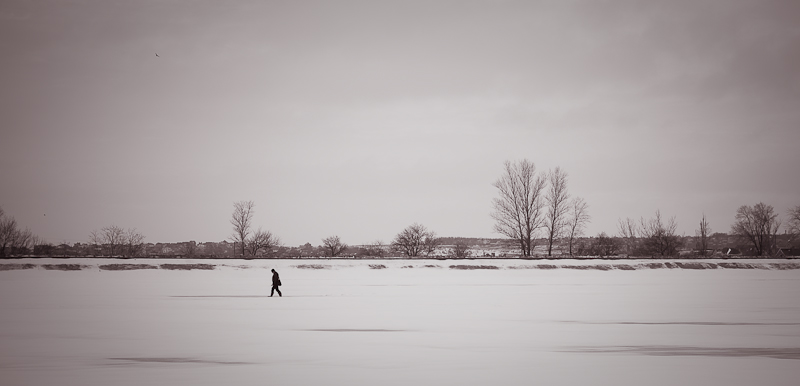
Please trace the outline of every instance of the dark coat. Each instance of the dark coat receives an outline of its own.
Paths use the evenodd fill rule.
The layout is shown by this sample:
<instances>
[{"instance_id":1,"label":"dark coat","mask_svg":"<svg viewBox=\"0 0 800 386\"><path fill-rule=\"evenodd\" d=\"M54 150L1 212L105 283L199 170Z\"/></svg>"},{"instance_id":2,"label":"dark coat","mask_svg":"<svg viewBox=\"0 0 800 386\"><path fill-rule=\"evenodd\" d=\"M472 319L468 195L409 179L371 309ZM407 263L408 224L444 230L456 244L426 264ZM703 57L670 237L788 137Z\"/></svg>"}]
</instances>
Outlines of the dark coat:
<instances>
[{"instance_id":1,"label":"dark coat","mask_svg":"<svg viewBox=\"0 0 800 386\"><path fill-rule=\"evenodd\" d=\"M272 281L272 285L275 286L281 286L281 282L279 276L277 272L273 272Z\"/></svg>"}]
</instances>

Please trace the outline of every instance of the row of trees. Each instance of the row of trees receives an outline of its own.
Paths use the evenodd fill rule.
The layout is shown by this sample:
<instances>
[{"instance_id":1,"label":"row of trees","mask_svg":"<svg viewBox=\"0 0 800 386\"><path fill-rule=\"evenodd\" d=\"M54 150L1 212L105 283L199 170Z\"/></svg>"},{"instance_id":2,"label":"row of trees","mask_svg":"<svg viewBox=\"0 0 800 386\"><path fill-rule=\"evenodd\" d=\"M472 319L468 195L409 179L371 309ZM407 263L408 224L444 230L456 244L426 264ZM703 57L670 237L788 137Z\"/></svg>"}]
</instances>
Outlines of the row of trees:
<instances>
[{"instance_id":1,"label":"row of trees","mask_svg":"<svg viewBox=\"0 0 800 386\"><path fill-rule=\"evenodd\" d=\"M136 257L142 255L145 236L139 232L134 228L128 228L127 230L115 225L110 225L91 232L89 238L89 242L94 245L101 255L110 256Z\"/></svg>"},{"instance_id":2,"label":"row of trees","mask_svg":"<svg viewBox=\"0 0 800 386\"><path fill-rule=\"evenodd\" d=\"M31 232L29 228L23 228L19 225L14 217L6 215L1 206L0 209L0 257L5 257L14 255L25 254L34 246L41 243L41 240Z\"/></svg>"},{"instance_id":3,"label":"row of trees","mask_svg":"<svg viewBox=\"0 0 800 386\"><path fill-rule=\"evenodd\" d=\"M530 256L535 247L537 238L546 238L548 256L552 255L554 245L562 238L566 238L570 254L573 254L573 244L576 238L582 235L585 226L590 220L587 203L580 197L571 198L567 187L568 174L558 167L547 173L538 173L535 164L527 159L515 162L506 161L504 165L504 173L493 185L498 189L499 197L493 200L493 209L492 216L495 221L494 230L518 243L522 255L526 257Z\"/></svg>"},{"instance_id":4,"label":"row of trees","mask_svg":"<svg viewBox=\"0 0 800 386\"><path fill-rule=\"evenodd\" d=\"M661 219L661 212L657 211L655 217L647 220L643 218L638 222L629 218L618 220L618 229L620 237L623 241L625 252L631 255L647 255L672 256L676 254L679 243L679 237L676 233L677 224L674 216L665 222ZM779 250L777 242L781 225L781 221L773 206L762 203L753 206L743 205L737 211L734 222L731 226L730 234L739 237L743 242L752 246L752 253L756 256L771 256L777 254ZM712 231L704 213L695 232L698 242L698 252L702 257L709 253L708 241ZM787 232L796 237L800 235L800 205L789 209L787 225Z\"/></svg>"},{"instance_id":5,"label":"row of trees","mask_svg":"<svg viewBox=\"0 0 800 386\"><path fill-rule=\"evenodd\" d=\"M677 224L674 216L665 220L657 209L653 218L636 220L629 218L618 220L618 239L601 233L588 245L575 245L591 218L588 212L588 205L581 197L571 197L568 188L568 174L558 167L548 172L538 172L534 163L525 159L515 162L505 161L503 175L492 185L498 189L499 196L493 200L494 230L517 243L522 256L531 256L538 240L545 240L547 256L552 256L555 246L562 242L571 254L609 255L621 252L631 255L670 256L677 254L680 238L676 233ZM753 253L758 256L773 255L778 252L777 238L782 222L771 205L760 203L753 206L742 205L737 211L730 233L753 245ZM279 252L281 240L270 232L260 229L253 231L254 201L236 201L230 222L235 253L241 256L272 256ZM90 242L101 255L130 257L141 255L145 237L134 228L125 229L112 225L90 233ZM431 256L442 243L434 232L416 222L398 233L390 244L392 250L408 257ZM0 207L0 257L29 253L36 246L45 245L28 229L22 229L13 217L6 216ZM323 239L321 248L326 256L338 256L348 250L348 246L337 235ZM701 255L707 254L711 229L704 214L696 231L699 242L698 250ZM800 204L789 211L785 230L800 237ZM359 253L380 256L387 252L380 242L373 246L362 247ZM455 244L449 254L455 257L469 257L469 245ZM187 250L187 255L193 255L192 250Z\"/></svg>"},{"instance_id":6,"label":"row of trees","mask_svg":"<svg viewBox=\"0 0 800 386\"><path fill-rule=\"evenodd\" d=\"M238 201L234 203L234 210L230 221L234 231L230 238L237 244L241 257L248 256L271 255L276 247L280 246L280 239L269 231L265 231L260 228L256 231L252 231L252 222L255 205L253 201Z\"/></svg>"},{"instance_id":7,"label":"row of trees","mask_svg":"<svg viewBox=\"0 0 800 386\"><path fill-rule=\"evenodd\" d=\"M433 255L441 245L441 239L436 236L436 233L428 229L423 225L414 223L397 234L390 245L391 250L397 253L410 258ZM323 240L323 246L327 256L337 256L347 249L347 245L341 242L339 236L332 236ZM453 257L468 257L470 254L470 246L462 242L457 242L452 247L448 254ZM378 241L359 252L379 257L386 253L383 243Z\"/></svg>"},{"instance_id":8,"label":"row of trees","mask_svg":"<svg viewBox=\"0 0 800 386\"><path fill-rule=\"evenodd\" d=\"M534 162L524 159L516 162L505 161L503 174L493 185L498 189L499 197L494 199L492 216L495 221L494 230L517 243L522 256L531 256L538 240L545 239L547 255L552 256L554 248L561 240L566 244L570 256L574 254L611 255L621 251L630 255L676 256L680 243L675 216L664 219L658 209L654 217L637 221L630 218L618 220L619 241L602 233L589 245L581 245L579 249L575 249L575 242L580 237L591 218L588 212L588 204L580 197L571 197L568 188L568 174L557 166L553 171L538 173ZM741 236L753 243L757 255L772 254L776 251L775 239L780 223L771 206L760 203L753 207L743 206L737 211L736 220L731 229L733 234ZM429 256L438 248L439 241L435 233L416 222L397 234L391 244L392 249L408 257ZM247 245L252 245L251 254L255 255L259 247L252 242L258 237L248 238L249 223L252 217L252 201L234 203L235 209L232 222L235 231L233 239L241 244L243 256ZM322 240L326 256L338 256L348 248L337 235ZM696 233L700 241L700 254L705 255L708 249L708 239L711 229L704 214ZM791 211L789 224L793 232L800 233L800 205ZM465 245L456 245L451 252L454 256L463 257L469 254L469 247ZM383 249L378 248L374 251L376 256L382 255ZM272 246L280 245L267 243Z\"/></svg>"},{"instance_id":9,"label":"row of trees","mask_svg":"<svg viewBox=\"0 0 800 386\"><path fill-rule=\"evenodd\" d=\"M629 255L672 256L677 254L680 238L677 234L677 223L674 216L668 219L662 218L661 212L657 210L654 217L637 221L630 218L617 220L620 242L604 233L599 234L590 246L582 245L578 251L574 251L574 243L590 220L587 203L580 197L570 198L567 174L558 167L546 173L538 173L534 163L524 159L516 162L505 161L503 175L493 184L498 190L499 196L493 200L492 216L495 221L494 230L518 243L522 256L531 256L538 239L545 239L547 255L552 256L554 246L561 238L568 247L569 253L607 255L614 254L621 250ZM731 227L731 233L752 244L756 256L773 255L778 251L776 240L781 223L772 206L760 203L753 206L743 206L738 209L735 221ZM711 229L704 213L696 233L700 241L699 254L706 255L708 248L708 239ZM788 221L788 231L800 237L800 205L789 210Z\"/></svg>"},{"instance_id":10,"label":"row of trees","mask_svg":"<svg viewBox=\"0 0 800 386\"><path fill-rule=\"evenodd\" d=\"M621 253L636 256L671 256L676 255L680 244L675 216L665 220L657 209L653 218L636 220L629 218L618 220L619 237L615 238L602 233L587 243L575 244L590 219L586 202L580 197L571 198L567 188L567 174L559 168L547 173L537 173L535 165L526 159L515 163L506 162L504 173L494 184L501 196L494 201L495 230L518 243L522 256L531 256L537 240L545 240L547 255L551 256L556 245L563 241L570 254L606 256ZM773 255L777 250L776 240L781 223L772 206L760 203L752 207L744 206L739 208L730 232L752 243L756 255ZM255 204L251 201L237 201L230 221L234 231L230 237L239 256L270 256L281 255L282 247L279 239L270 232L262 230L251 231ZM102 254L113 256L136 256L141 253L144 237L134 229L125 230L113 225L91 233L90 240L94 245L102 247ZM441 239L423 225L415 223L398 233L389 246L391 251L409 257L432 256L441 245ZM386 246L378 242L352 250L337 235L323 239L319 251L312 254L336 257L346 252L363 256L383 256L387 251ZM707 254L711 229L704 214L697 232L699 254ZM788 230L800 236L800 205L789 211ZM447 253L453 257L466 257L470 255L470 246L464 243L456 243ZM3 254L6 248L5 240L35 240L28 230L16 232L17 237L0 238ZM14 218L4 218L0 209L0 237L8 233L5 229L16 229Z\"/></svg>"},{"instance_id":11,"label":"row of trees","mask_svg":"<svg viewBox=\"0 0 800 386\"><path fill-rule=\"evenodd\" d=\"M58 246L48 243L39 237L33 234L29 228L23 228L19 225L14 217L7 216L2 208L0 208L0 257L27 255L32 253L36 255L51 255L61 251L65 256L67 250L72 248L63 243ZM92 248L83 251L92 255L121 256L128 257L141 255L145 237L134 228L125 229L112 225L97 231L92 231L89 237Z\"/></svg>"},{"instance_id":12,"label":"row of trees","mask_svg":"<svg viewBox=\"0 0 800 386\"><path fill-rule=\"evenodd\" d=\"M233 228L231 240L238 245L240 256L271 256L277 248L281 246L280 240L269 231L260 229L252 233L252 224L255 205L253 201L238 201L233 204L234 208L230 222ZM392 249L408 257L429 256L435 251L439 244L436 234L422 225L415 223L397 234L391 245ZM348 249L348 245L343 242L339 236L335 235L323 239L322 247L326 256L337 257ZM455 248L457 255L466 255L468 247L462 245ZM379 244L374 250L375 256L380 256L385 252Z\"/></svg>"},{"instance_id":13,"label":"row of trees","mask_svg":"<svg viewBox=\"0 0 800 386\"><path fill-rule=\"evenodd\" d=\"M618 230L624 245L622 246L627 254L631 255L642 256L646 255L653 256L672 256L676 254L679 246L679 241L680 237L676 233L677 227L677 223L674 216L665 221L662 218L661 212L657 210L654 217L649 219L642 218L637 222L631 218L621 219L618 220Z\"/></svg>"}]
</instances>

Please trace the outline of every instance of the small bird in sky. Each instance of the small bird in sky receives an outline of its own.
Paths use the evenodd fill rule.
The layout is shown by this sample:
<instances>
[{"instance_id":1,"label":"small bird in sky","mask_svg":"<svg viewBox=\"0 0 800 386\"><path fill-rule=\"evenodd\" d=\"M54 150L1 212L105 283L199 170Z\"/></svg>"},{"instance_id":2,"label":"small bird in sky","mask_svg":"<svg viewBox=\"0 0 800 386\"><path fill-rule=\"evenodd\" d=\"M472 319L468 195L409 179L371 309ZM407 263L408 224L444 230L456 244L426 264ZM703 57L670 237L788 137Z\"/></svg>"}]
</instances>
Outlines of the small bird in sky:
<instances>
[{"instance_id":1,"label":"small bird in sky","mask_svg":"<svg viewBox=\"0 0 800 386\"><path fill-rule=\"evenodd\" d=\"M156 57L160 57L156 52L155 55Z\"/></svg>"}]
</instances>

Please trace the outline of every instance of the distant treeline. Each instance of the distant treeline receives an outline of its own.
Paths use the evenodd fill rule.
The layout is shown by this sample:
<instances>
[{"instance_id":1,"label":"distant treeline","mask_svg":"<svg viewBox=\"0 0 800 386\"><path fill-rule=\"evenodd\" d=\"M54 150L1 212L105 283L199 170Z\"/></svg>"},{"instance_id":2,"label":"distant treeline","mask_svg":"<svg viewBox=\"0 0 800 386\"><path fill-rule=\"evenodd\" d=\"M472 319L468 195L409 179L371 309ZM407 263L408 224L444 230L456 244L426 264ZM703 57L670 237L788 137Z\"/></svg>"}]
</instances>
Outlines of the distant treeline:
<instances>
[{"instance_id":1,"label":"distant treeline","mask_svg":"<svg viewBox=\"0 0 800 386\"><path fill-rule=\"evenodd\" d=\"M111 249L108 245L84 243L40 244L25 250L17 250L14 256L61 257L181 258L243 258L239 253L237 243L227 241L215 242L201 242L189 241L172 243L145 243L133 254L110 254ZM465 246L469 253L465 257L521 257L513 240L491 238L439 237L436 251L428 255L419 257L443 257L454 258L453 250L457 245ZM646 240L642 238L609 237L601 235L596 237L584 237L577 239L574 257L587 256L612 257L617 256L652 256L637 250L642 248ZM715 232L707 238L707 249L704 256L757 256L755 249L738 236ZM324 245L315 246L307 243L296 247L279 246L267 251L262 251L257 255L246 255L244 258L322 258L330 256ZM348 246L338 257L346 258L402 257L402 253L394 250L391 245L370 244ZM677 257L690 257L701 256L699 236L679 236L677 242ZM778 257L800 255L800 241L787 234L777 236L780 243L788 247L781 249ZM546 239L538 239L532 257L547 255ZM570 258L563 243L558 243L552 257Z\"/></svg>"}]
</instances>

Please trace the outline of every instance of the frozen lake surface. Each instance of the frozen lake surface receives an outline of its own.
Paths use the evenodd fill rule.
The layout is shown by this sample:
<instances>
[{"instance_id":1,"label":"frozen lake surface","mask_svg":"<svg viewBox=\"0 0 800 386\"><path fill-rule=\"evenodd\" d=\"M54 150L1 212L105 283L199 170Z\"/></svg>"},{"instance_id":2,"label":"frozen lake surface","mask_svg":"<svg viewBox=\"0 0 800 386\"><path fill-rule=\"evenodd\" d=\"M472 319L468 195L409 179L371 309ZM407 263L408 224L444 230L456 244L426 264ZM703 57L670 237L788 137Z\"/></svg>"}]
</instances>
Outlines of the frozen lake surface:
<instances>
[{"instance_id":1,"label":"frozen lake surface","mask_svg":"<svg viewBox=\"0 0 800 386\"><path fill-rule=\"evenodd\" d=\"M732 266L719 261L684 262L685 266L650 266L651 260L612 262L489 260L460 261L416 260L379 261L227 260L181 260L24 259L0 261L0 385L532 385L797 385L800 374L800 269L791 261L738 261ZM281 273L283 297L269 297L271 267Z\"/></svg>"}]
</instances>

